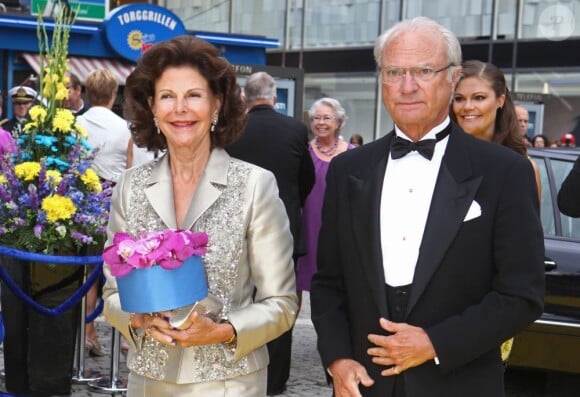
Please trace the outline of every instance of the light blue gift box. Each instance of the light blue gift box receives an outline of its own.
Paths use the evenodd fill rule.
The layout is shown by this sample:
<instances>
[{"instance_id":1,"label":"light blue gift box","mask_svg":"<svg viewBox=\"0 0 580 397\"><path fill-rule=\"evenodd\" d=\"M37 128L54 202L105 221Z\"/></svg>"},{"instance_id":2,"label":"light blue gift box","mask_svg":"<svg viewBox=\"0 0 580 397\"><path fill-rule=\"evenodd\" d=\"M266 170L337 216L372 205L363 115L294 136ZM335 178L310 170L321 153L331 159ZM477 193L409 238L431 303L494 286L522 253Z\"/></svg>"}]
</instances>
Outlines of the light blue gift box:
<instances>
[{"instance_id":1,"label":"light blue gift box","mask_svg":"<svg viewBox=\"0 0 580 397\"><path fill-rule=\"evenodd\" d=\"M140 269L134 269L125 276L116 278L122 310L131 313L150 313L171 310L194 303L205 298L208 294L207 282L201 256L190 256L180 267L173 269L165 269L159 265Z\"/></svg>"}]
</instances>

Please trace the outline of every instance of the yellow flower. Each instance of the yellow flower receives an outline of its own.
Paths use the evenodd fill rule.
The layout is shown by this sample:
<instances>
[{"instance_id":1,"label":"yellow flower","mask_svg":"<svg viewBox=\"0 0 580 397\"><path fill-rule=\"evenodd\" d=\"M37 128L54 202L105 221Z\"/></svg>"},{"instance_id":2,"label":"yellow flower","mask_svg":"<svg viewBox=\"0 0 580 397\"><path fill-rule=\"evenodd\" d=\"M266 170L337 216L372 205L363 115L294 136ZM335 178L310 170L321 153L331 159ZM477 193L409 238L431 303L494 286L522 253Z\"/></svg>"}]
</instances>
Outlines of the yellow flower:
<instances>
[{"instance_id":1,"label":"yellow flower","mask_svg":"<svg viewBox=\"0 0 580 397\"><path fill-rule=\"evenodd\" d=\"M98 176L94 170L89 168L86 171L82 176L81 174L81 179L86 186L90 189L95 192L99 192L102 190L102 186L100 182L100 180Z\"/></svg>"},{"instance_id":2,"label":"yellow flower","mask_svg":"<svg viewBox=\"0 0 580 397\"><path fill-rule=\"evenodd\" d=\"M66 220L70 219L72 215L76 213L76 208L73 202L69 197L65 197L57 195L47 197L42 200L41 207L46 213L48 220L53 223L59 220Z\"/></svg>"},{"instance_id":3,"label":"yellow flower","mask_svg":"<svg viewBox=\"0 0 580 397\"><path fill-rule=\"evenodd\" d=\"M44 74L43 85L43 96L46 98L50 98L52 93L51 91L52 83L49 68L45 68Z\"/></svg>"},{"instance_id":4,"label":"yellow flower","mask_svg":"<svg viewBox=\"0 0 580 397\"><path fill-rule=\"evenodd\" d=\"M26 123L23 129L24 134L25 133L29 133L30 131L31 130L38 127L37 123L32 121L27 123Z\"/></svg>"},{"instance_id":5,"label":"yellow flower","mask_svg":"<svg viewBox=\"0 0 580 397\"><path fill-rule=\"evenodd\" d=\"M7 179L5 175L1 174L0 175L0 184L4 184L7 183Z\"/></svg>"},{"instance_id":6,"label":"yellow flower","mask_svg":"<svg viewBox=\"0 0 580 397\"><path fill-rule=\"evenodd\" d=\"M36 123L41 123L45 121L47 114L46 109L42 106L38 105L34 105L29 111L30 118Z\"/></svg>"},{"instance_id":7,"label":"yellow flower","mask_svg":"<svg viewBox=\"0 0 580 397\"><path fill-rule=\"evenodd\" d=\"M44 71L43 74L45 82L50 83L50 68L48 67L44 67Z\"/></svg>"},{"instance_id":8,"label":"yellow flower","mask_svg":"<svg viewBox=\"0 0 580 397\"><path fill-rule=\"evenodd\" d=\"M55 187L59 184L62 179L61 173L59 171L55 170L47 170L46 173L46 177L49 182L51 186Z\"/></svg>"},{"instance_id":9,"label":"yellow flower","mask_svg":"<svg viewBox=\"0 0 580 397\"><path fill-rule=\"evenodd\" d=\"M52 97L52 93L51 86L50 84L45 84L43 88L43 96L44 98L48 98Z\"/></svg>"},{"instance_id":10,"label":"yellow flower","mask_svg":"<svg viewBox=\"0 0 580 397\"><path fill-rule=\"evenodd\" d=\"M38 175L40 171L41 167L40 163L36 162L26 162L15 165L14 170L17 177L22 180L27 181L31 181L35 179Z\"/></svg>"},{"instance_id":11,"label":"yellow flower","mask_svg":"<svg viewBox=\"0 0 580 397\"><path fill-rule=\"evenodd\" d=\"M81 137L86 139L88 136L88 132L85 127L77 123L76 122L74 127L77 132Z\"/></svg>"},{"instance_id":12,"label":"yellow flower","mask_svg":"<svg viewBox=\"0 0 580 397\"><path fill-rule=\"evenodd\" d=\"M56 110L56 114L53 120L53 129L61 132L66 133L70 132L72 125L75 120L75 118L71 111L67 109L60 108Z\"/></svg>"},{"instance_id":13,"label":"yellow flower","mask_svg":"<svg viewBox=\"0 0 580 397\"><path fill-rule=\"evenodd\" d=\"M68 98L68 90L64 84L60 82L57 84L55 98L58 101L63 100Z\"/></svg>"}]
</instances>

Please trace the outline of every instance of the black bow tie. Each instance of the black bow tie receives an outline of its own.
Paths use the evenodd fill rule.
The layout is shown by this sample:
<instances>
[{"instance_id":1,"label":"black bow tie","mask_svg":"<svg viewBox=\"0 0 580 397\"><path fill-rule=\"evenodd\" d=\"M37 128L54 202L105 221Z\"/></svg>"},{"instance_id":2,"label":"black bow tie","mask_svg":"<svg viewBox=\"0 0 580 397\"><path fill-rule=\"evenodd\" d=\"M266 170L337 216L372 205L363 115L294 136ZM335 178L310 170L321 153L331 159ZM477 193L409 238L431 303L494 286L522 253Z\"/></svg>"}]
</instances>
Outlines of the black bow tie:
<instances>
[{"instance_id":1,"label":"black bow tie","mask_svg":"<svg viewBox=\"0 0 580 397\"><path fill-rule=\"evenodd\" d=\"M405 156L407 154L412 151L416 151L426 159L431 160L433 156L436 143L446 137L450 133L450 128L447 127L436 135L436 139L429 139L421 140L417 142L413 142L395 135L391 144L390 152L393 159L398 159Z\"/></svg>"}]
</instances>

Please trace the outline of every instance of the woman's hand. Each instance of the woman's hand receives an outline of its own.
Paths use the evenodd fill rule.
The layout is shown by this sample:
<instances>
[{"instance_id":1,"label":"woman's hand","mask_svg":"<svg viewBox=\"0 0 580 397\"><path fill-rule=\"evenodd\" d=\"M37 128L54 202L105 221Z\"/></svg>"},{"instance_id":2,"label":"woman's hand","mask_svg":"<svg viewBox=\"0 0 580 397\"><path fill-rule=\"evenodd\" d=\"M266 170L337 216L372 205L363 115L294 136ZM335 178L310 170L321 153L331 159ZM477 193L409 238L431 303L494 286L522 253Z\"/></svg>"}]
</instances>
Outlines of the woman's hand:
<instances>
[{"instance_id":1,"label":"woman's hand","mask_svg":"<svg viewBox=\"0 0 580 397\"><path fill-rule=\"evenodd\" d=\"M221 343L231 340L235 332L232 325L228 323L216 323L211 319L195 311L193 311L189 317L188 324L185 328L180 330L171 328L164 328L159 330L163 335L172 339L172 343L184 348L194 346Z\"/></svg>"},{"instance_id":2,"label":"woman's hand","mask_svg":"<svg viewBox=\"0 0 580 397\"><path fill-rule=\"evenodd\" d=\"M162 343L170 345L175 345L172 337L166 335L164 332L171 328L166 316L161 313L133 313L130 317L130 324L133 329L141 328L146 335L158 340Z\"/></svg>"}]
</instances>

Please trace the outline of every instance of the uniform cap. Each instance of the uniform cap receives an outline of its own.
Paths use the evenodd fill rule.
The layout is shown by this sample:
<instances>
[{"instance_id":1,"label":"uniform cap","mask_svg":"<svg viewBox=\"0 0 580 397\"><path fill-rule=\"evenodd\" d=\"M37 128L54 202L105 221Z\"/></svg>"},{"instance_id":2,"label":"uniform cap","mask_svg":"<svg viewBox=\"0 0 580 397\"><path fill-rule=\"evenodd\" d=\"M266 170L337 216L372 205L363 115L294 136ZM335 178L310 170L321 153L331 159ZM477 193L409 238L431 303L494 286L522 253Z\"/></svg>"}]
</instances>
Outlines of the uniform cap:
<instances>
[{"instance_id":1,"label":"uniform cap","mask_svg":"<svg viewBox=\"0 0 580 397\"><path fill-rule=\"evenodd\" d=\"M16 86L9 90L8 93L14 103L25 103L34 101L37 97L37 93L34 89L27 86Z\"/></svg>"}]
</instances>

